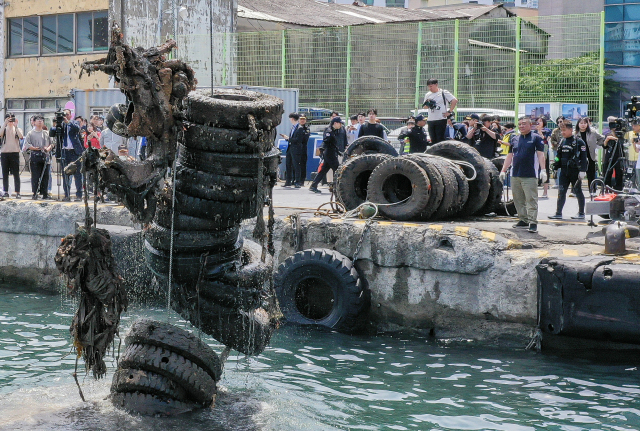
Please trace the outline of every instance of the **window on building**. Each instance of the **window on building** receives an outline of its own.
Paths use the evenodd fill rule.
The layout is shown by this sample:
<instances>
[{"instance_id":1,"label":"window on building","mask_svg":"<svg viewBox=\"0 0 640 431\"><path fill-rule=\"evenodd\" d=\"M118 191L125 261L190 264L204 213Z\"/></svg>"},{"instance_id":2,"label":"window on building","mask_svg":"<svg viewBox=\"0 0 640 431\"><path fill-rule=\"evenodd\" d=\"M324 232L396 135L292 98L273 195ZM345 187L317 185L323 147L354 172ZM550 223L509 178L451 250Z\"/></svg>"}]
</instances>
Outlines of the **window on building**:
<instances>
[{"instance_id":1,"label":"window on building","mask_svg":"<svg viewBox=\"0 0 640 431\"><path fill-rule=\"evenodd\" d=\"M66 14L62 15L42 16L42 55L52 54L67 53L73 52L73 43L74 25L73 14Z\"/></svg>"},{"instance_id":2,"label":"window on building","mask_svg":"<svg viewBox=\"0 0 640 431\"><path fill-rule=\"evenodd\" d=\"M106 51L108 48L108 19L107 12L101 12L77 13L77 52Z\"/></svg>"},{"instance_id":3,"label":"window on building","mask_svg":"<svg viewBox=\"0 0 640 431\"><path fill-rule=\"evenodd\" d=\"M39 54L39 17L26 17L24 18L14 18L8 20L9 34L9 55L14 56L27 56Z\"/></svg>"},{"instance_id":4,"label":"window on building","mask_svg":"<svg viewBox=\"0 0 640 431\"><path fill-rule=\"evenodd\" d=\"M386 7L400 7L404 8L405 4L405 1L403 0L386 0Z\"/></svg>"},{"instance_id":5,"label":"window on building","mask_svg":"<svg viewBox=\"0 0 640 431\"><path fill-rule=\"evenodd\" d=\"M15 114L19 124L19 127L23 130L25 134L32 129L30 120L35 114L43 115L45 119L45 126L49 128L52 127L54 117L57 109L63 108L70 99L58 98L50 99L7 99L6 104L6 111Z\"/></svg>"}]
</instances>

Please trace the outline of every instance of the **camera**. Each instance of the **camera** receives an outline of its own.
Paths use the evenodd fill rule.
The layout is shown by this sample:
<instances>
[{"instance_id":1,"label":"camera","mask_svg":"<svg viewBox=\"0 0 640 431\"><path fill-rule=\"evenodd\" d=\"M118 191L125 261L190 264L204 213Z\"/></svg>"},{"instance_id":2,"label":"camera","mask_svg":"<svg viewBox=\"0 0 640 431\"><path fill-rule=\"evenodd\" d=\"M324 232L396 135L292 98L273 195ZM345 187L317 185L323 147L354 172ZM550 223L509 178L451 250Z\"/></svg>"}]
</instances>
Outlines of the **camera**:
<instances>
[{"instance_id":1,"label":"camera","mask_svg":"<svg viewBox=\"0 0 640 431\"><path fill-rule=\"evenodd\" d=\"M623 138L629 130L629 124L627 120L622 118L618 118L613 121L609 122L609 129L619 138Z\"/></svg>"},{"instance_id":2,"label":"camera","mask_svg":"<svg viewBox=\"0 0 640 431\"><path fill-rule=\"evenodd\" d=\"M11 114L8 119L8 121L12 123L15 122L15 115L13 114Z\"/></svg>"},{"instance_id":3,"label":"camera","mask_svg":"<svg viewBox=\"0 0 640 431\"><path fill-rule=\"evenodd\" d=\"M625 113L625 118L629 119L634 118L637 116L638 111L640 111L640 104L639 100L638 100L640 96L632 96L631 98L631 102L627 103Z\"/></svg>"},{"instance_id":4,"label":"camera","mask_svg":"<svg viewBox=\"0 0 640 431\"><path fill-rule=\"evenodd\" d=\"M423 105L423 107L427 107L428 109L432 110L436 109L437 105L437 104L434 100L428 99L427 99Z\"/></svg>"},{"instance_id":5,"label":"camera","mask_svg":"<svg viewBox=\"0 0 640 431\"><path fill-rule=\"evenodd\" d=\"M63 124L66 117L65 116L64 112L60 109L55 112L55 126L58 127L62 127Z\"/></svg>"}]
</instances>

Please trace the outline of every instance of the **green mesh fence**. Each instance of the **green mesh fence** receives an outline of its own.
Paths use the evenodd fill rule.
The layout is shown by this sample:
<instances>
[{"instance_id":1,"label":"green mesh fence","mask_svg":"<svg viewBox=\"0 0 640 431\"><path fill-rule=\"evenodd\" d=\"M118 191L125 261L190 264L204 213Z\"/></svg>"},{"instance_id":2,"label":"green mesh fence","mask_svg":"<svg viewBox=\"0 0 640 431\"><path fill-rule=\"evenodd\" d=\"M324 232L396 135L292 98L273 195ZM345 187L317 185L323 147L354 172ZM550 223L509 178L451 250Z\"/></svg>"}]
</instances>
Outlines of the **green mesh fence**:
<instances>
[{"instance_id":1,"label":"green mesh fence","mask_svg":"<svg viewBox=\"0 0 640 431\"><path fill-rule=\"evenodd\" d=\"M523 115L526 104L555 104L555 111L561 111L564 103L588 105L588 114L598 120L602 115L603 45L603 26L601 13L564 16L540 17L534 19L508 18L369 25L334 28L320 28L205 36L189 36L189 43L201 44L201 68L197 69L200 85L225 85L240 84L276 87L299 88L300 106L333 109L345 114L353 114L375 106L382 117L407 117L412 109L420 107L426 90L426 80L432 77L438 78L440 87L450 90L459 99L458 108L497 110Z\"/></svg>"}]
</instances>

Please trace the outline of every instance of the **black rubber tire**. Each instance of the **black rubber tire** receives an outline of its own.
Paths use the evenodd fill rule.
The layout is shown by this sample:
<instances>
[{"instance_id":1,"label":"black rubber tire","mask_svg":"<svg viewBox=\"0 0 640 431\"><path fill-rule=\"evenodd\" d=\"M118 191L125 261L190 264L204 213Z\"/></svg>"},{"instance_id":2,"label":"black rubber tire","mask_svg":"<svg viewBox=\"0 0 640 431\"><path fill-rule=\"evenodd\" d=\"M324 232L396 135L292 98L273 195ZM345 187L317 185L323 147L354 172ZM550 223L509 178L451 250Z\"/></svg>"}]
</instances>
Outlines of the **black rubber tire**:
<instances>
[{"instance_id":1,"label":"black rubber tire","mask_svg":"<svg viewBox=\"0 0 640 431\"><path fill-rule=\"evenodd\" d=\"M227 153L253 153L268 152L273 148L276 136L276 128L269 131L264 130L260 130L256 133L252 133L248 130L211 127L198 124L186 123L186 128L184 136L184 144L189 149L212 152Z\"/></svg>"},{"instance_id":2,"label":"black rubber tire","mask_svg":"<svg viewBox=\"0 0 640 431\"><path fill-rule=\"evenodd\" d=\"M202 253L173 253L173 267L172 276L174 280L179 283L193 283L197 282L199 275L199 271L202 265ZM170 253L154 248L145 240L145 257L150 270L157 276L163 279L167 279L169 274ZM242 237L239 237L237 242L231 247L217 251L216 253L209 253L208 258L210 262L215 262L219 265L225 264L240 260L242 253Z\"/></svg>"},{"instance_id":3,"label":"black rubber tire","mask_svg":"<svg viewBox=\"0 0 640 431\"><path fill-rule=\"evenodd\" d=\"M218 356L215 351L199 338L192 333L186 330L171 324L144 318L135 321L131 327L125 339L125 344L143 344L156 346L169 350L182 356L205 370L216 382L220 380L222 369L222 364Z\"/></svg>"},{"instance_id":4,"label":"black rubber tire","mask_svg":"<svg viewBox=\"0 0 640 431\"><path fill-rule=\"evenodd\" d=\"M231 221L235 224L243 220L255 217L257 213L256 200L252 200L239 202L225 202L203 199L197 197L189 196L181 192L175 191L176 205L177 212L195 217L205 218L211 220L224 220Z\"/></svg>"},{"instance_id":5,"label":"black rubber tire","mask_svg":"<svg viewBox=\"0 0 640 431\"><path fill-rule=\"evenodd\" d=\"M172 308L184 318L221 343L247 355L257 355L263 352L267 346L275 329L275 321L271 320L266 310L261 308L247 312L232 308L224 307L198 297L193 293L180 286L175 286L175 293L172 297Z\"/></svg>"},{"instance_id":6,"label":"black rubber tire","mask_svg":"<svg viewBox=\"0 0 640 431\"><path fill-rule=\"evenodd\" d=\"M178 163L183 166L199 171L220 175L224 175L244 177L257 178L259 164L263 162L263 168L266 175L270 174L277 173L280 162L281 151L274 147L265 154L262 161L259 154L227 154L201 151L189 149L180 144L179 148Z\"/></svg>"},{"instance_id":7,"label":"black rubber tire","mask_svg":"<svg viewBox=\"0 0 640 431\"><path fill-rule=\"evenodd\" d=\"M491 161L498 171L500 172L502 169L503 168L506 157L507 156L501 156L491 159Z\"/></svg>"},{"instance_id":8,"label":"black rubber tire","mask_svg":"<svg viewBox=\"0 0 640 431\"><path fill-rule=\"evenodd\" d=\"M162 399L173 399L185 402L189 402L188 394L181 386L169 379L159 374L144 370L125 368L119 368L114 374L110 393L141 392L139 393L154 395Z\"/></svg>"},{"instance_id":9,"label":"black rubber tire","mask_svg":"<svg viewBox=\"0 0 640 431\"><path fill-rule=\"evenodd\" d=\"M250 129L252 125L249 116L253 116L255 120L255 128L269 130L275 128L280 124L284 111L284 103L282 99L269 95L252 91L232 89L214 89L212 90L198 90L190 92L185 99L187 118L193 122L214 127L240 129Z\"/></svg>"},{"instance_id":10,"label":"black rubber tire","mask_svg":"<svg viewBox=\"0 0 640 431\"><path fill-rule=\"evenodd\" d=\"M174 215L174 230L187 231L213 231L223 229L231 228L239 225L239 221L228 219L209 219L184 215L177 211ZM164 228L169 229L171 228L171 209L161 205L157 210L154 220L156 224Z\"/></svg>"},{"instance_id":11,"label":"black rubber tire","mask_svg":"<svg viewBox=\"0 0 640 431\"><path fill-rule=\"evenodd\" d=\"M203 252L209 250L215 250L224 247L228 247L232 245L237 241L239 234L239 225L231 228L219 230L197 231L185 231L174 229L174 233L173 248L174 252ZM153 247L160 250L167 251L171 249L171 230L158 225L153 222L146 227L144 235L149 244Z\"/></svg>"},{"instance_id":12,"label":"black rubber tire","mask_svg":"<svg viewBox=\"0 0 640 431\"><path fill-rule=\"evenodd\" d=\"M514 203L513 200L511 200L504 202L500 202L500 203L496 209L496 214L500 216L510 216L512 217L517 216L517 211Z\"/></svg>"},{"instance_id":13,"label":"black rubber tire","mask_svg":"<svg viewBox=\"0 0 640 431\"><path fill-rule=\"evenodd\" d=\"M439 220L451 218L455 216L455 211L457 204L459 190L458 189L458 182L453 170L458 168L441 159L432 157L428 159L438 170L441 176L441 181L443 188L443 198L436 212L430 217L435 220Z\"/></svg>"},{"instance_id":14,"label":"black rubber tire","mask_svg":"<svg viewBox=\"0 0 640 431\"><path fill-rule=\"evenodd\" d=\"M393 158L383 162L376 167L370 177L368 185L368 198L372 203L381 204L378 211L384 216L393 220L411 220L419 217L425 210L431 195L431 184L426 172L416 163L406 158Z\"/></svg>"},{"instance_id":15,"label":"black rubber tire","mask_svg":"<svg viewBox=\"0 0 640 431\"><path fill-rule=\"evenodd\" d=\"M136 392L128 393L115 393L110 396L112 402L114 406L118 407L130 412L148 416L173 416L185 413L199 408L199 406L193 403L179 401L177 400L168 400L157 397L153 395Z\"/></svg>"},{"instance_id":16,"label":"black rubber tire","mask_svg":"<svg viewBox=\"0 0 640 431\"><path fill-rule=\"evenodd\" d=\"M475 215L484 215L496 212L496 210L501 203L503 191L503 184L499 177L500 173L492 161L488 159L485 159L486 168L490 176L490 186L489 195L485 204Z\"/></svg>"},{"instance_id":17,"label":"black rubber tire","mask_svg":"<svg viewBox=\"0 0 640 431\"><path fill-rule=\"evenodd\" d=\"M477 150L466 144L458 141L449 140L433 145L427 149L426 153L441 156L453 160L465 161L473 165L476 171L476 177L473 181L469 181L469 196L464 206L458 214L460 217L472 215L481 209L486 202L489 195L490 187L490 175L484 162L484 159Z\"/></svg>"},{"instance_id":18,"label":"black rubber tire","mask_svg":"<svg viewBox=\"0 0 640 431\"><path fill-rule=\"evenodd\" d=\"M453 217L457 217L460 212L464 206L469 196L469 185L466 177L461 169L456 165L456 167L452 168L451 171L456 178L457 183L458 187L458 194L455 202L451 209Z\"/></svg>"},{"instance_id":19,"label":"black rubber tire","mask_svg":"<svg viewBox=\"0 0 640 431\"><path fill-rule=\"evenodd\" d=\"M362 156L354 157L349 159L339 167L336 174L335 187L337 197L342 204L349 210L354 209L367 200L367 187L369 178L374 169L381 163L392 156L385 154L367 154Z\"/></svg>"},{"instance_id":20,"label":"black rubber tire","mask_svg":"<svg viewBox=\"0 0 640 431\"><path fill-rule=\"evenodd\" d=\"M287 321L305 325L310 324L323 326L347 333L358 332L367 321L366 315L370 308L369 293L364 288L359 276L350 259L335 251L327 249L308 249L297 253L289 257L279 267L273 278L281 310ZM318 298L311 298L305 303L305 292L322 283L323 290L315 292ZM324 299L325 310L318 307L319 302L315 299ZM319 308L312 310L312 305ZM303 293L300 289L306 289Z\"/></svg>"},{"instance_id":21,"label":"black rubber tire","mask_svg":"<svg viewBox=\"0 0 640 431\"><path fill-rule=\"evenodd\" d=\"M118 365L122 368L134 368L157 373L171 380L186 390L190 400L204 407L210 406L217 391L216 384L213 378L204 370L189 360L175 353L157 346L130 344L126 349Z\"/></svg>"},{"instance_id":22,"label":"black rubber tire","mask_svg":"<svg viewBox=\"0 0 640 431\"><path fill-rule=\"evenodd\" d=\"M374 136L363 136L353 141L347 148L345 152L346 156L350 157L365 154L386 154L394 157L398 156L398 153L393 146L381 138Z\"/></svg>"},{"instance_id":23,"label":"black rubber tire","mask_svg":"<svg viewBox=\"0 0 640 431\"><path fill-rule=\"evenodd\" d=\"M197 197L203 199L214 200L226 202L237 202L255 199L257 192L257 179L244 177L220 175L211 174L185 167L179 166L176 170L176 190L193 197ZM266 175L264 178L264 190L268 187L269 179Z\"/></svg>"},{"instance_id":24,"label":"black rubber tire","mask_svg":"<svg viewBox=\"0 0 640 431\"><path fill-rule=\"evenodd\" d=\"M425 221L432 219L442 203L444 195L444 189L443 180L439 170L430 158L421 157L416 153L412 154L404 155L402 157L413 161L416 163L426 172L429 179L431 189L428 202L425 206L420 214L416 219Z\"/></svg>"}]
</instances>

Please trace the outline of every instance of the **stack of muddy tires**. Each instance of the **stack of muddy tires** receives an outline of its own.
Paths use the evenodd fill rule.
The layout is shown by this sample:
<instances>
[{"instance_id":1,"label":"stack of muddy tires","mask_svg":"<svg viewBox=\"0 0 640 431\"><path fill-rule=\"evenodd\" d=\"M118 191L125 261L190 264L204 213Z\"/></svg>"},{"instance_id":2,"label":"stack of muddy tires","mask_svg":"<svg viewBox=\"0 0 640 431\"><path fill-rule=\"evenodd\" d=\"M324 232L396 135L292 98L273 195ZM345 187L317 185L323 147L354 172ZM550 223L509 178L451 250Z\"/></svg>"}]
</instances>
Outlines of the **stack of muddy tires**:
<instances>
[{"instance_id":1,"label":"stack of muddy tires","mask_svg":"<svg viewBox=\"0 0 640 431\"><path fill-rule=\"evenodd\" d=\"M367 201L377 204L381 215L394 220L413 220L420 221L450 219L450 218L489 214L496 211L501 201L503 187L499 177L499 172L491 161L482 157L474 148L457 141L446 141L430 146L426 153L416 153L395 157L391 154L377 153L366 153L349 159L338 168L336 189L338 198L349 211Z\"/></svg>"},{"instance_id":2,"label":"stack of muddy tires","mask_svg":"<svg viewBox=\"0 0 640 431\"><path fill-rule=\"evenodd\" d=\"M190 332L169 324L141 318L133 324L125 340L126 348L114 375L111 390L111 399L114 405L133 412L148 415L175 415L198 408L211 406L217 391L216 385L220 378L222 370L222 365L217 355L211 348Z\"/></svg>"},{"instance_id":3,"label":"stack of muddy tires","mask_svg":"<svg viewBox=\"0 0 640 431\"><path fill-rule=\"evenodd\" d=\"M262 208L268 199L270 189L275 185L280 153L273 145L277 126L284 112L282 99L256 92L228 89L191 92L185 99L186 129L179 145L174 181L166 181L154 220L145 231L146 258L153 272L160 278L159 284L168 293L170 271L173 282L170 294L173 308L193 324L222 343L245 354L259 354L268 344L273 328L267 309L273 296L268 287L271 274L270 263L261 261L261 247L239 237L239 226L242 221L262 214Z\"/></svg>"}]
</instances>

